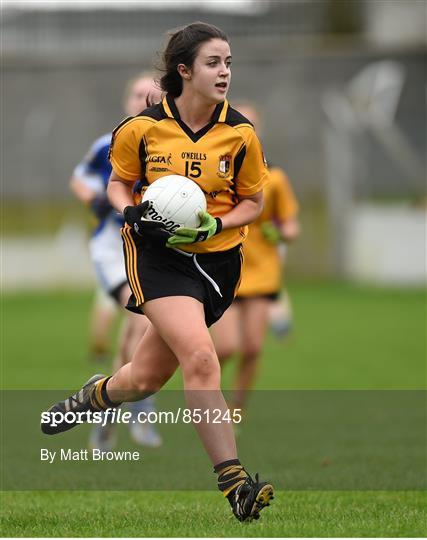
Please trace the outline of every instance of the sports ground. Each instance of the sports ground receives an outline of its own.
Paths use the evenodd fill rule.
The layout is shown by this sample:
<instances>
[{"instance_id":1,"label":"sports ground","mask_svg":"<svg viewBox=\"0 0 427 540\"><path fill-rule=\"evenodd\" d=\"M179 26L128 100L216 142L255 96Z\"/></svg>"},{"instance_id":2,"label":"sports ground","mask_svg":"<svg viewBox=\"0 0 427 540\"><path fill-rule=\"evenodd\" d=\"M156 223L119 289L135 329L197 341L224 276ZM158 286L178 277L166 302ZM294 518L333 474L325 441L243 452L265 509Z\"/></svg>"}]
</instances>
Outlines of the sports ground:
<instances>
[{"instance_id":1,"label":"sports ground","mask_svg":"<svg viewBox=\"0 0 427 540\"><path fill-rule=\"evenodd\" d=\"M359 489L353 489L355 482L344 483L337 489L319 489L319 483L299 489L293 489L299 483L295 477L288 488L276 478L281 487L271 507L262 512L260 521L247 524L238 523L215 488L215 477L207 467L206 478L212 481L212 491L154 491L62 491L3 491L2 496L2 536L237 536L273 537L284 536L360 536L365 537L398 536L426 536L426 498L418 484L392 478L389 489L376 490L367 480ZM269 334L257 388L264 391L264 407L268 409L268 391L300 390L305 391L414 391L423 389L425 384L425 361L426 299L424 290L378 288L320 281L316 282L293 282L290 287L295 317L294 333L282 343ZM9 390L34 390L77 389L86 378L100 369L86 361L87 316L91 301L91 292L48 292L4 294L2 306L2 332L3 388ZM311 453L302 453L296 470L317 472L323 470L332 471L340 465L333 460L313 462ZM259 467L261 474L268 469L269 445L279 438L286 438L286 424L271 432L272 442L263 443L265 468ZM165 447L182 444L169 440L167 428L162 432ZM232 365L228 365L224 375L225 386L230 385ZM171 389L180 389L181 381L178 375L167 386ZM402 441L397 426L394 442L397 448ZM386 469L391 453L382 459Z\"/></svg>"}]
</instances>

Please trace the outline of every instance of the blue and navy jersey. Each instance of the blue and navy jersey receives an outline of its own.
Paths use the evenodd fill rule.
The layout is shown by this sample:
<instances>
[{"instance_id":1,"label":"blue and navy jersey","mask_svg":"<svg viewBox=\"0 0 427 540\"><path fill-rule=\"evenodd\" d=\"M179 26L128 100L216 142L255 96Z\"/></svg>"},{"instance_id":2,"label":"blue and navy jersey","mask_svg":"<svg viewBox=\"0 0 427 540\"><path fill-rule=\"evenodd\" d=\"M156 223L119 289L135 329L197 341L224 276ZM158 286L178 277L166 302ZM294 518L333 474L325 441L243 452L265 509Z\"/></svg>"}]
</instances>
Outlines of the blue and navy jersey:
<instances>
[{"instance_id":1,"label":"blue and navy jersey","mask_svg":"<svg viewBox=\"0 0 427 540\"><path fill-rule=\"evenodd\" d=\"M91 189L100 194L105 193L111 173L112 168L108 156L111 139L111 134L105 134L96 140L92 145L89 151L83 159L77 166L74 171L74 176L77 177ZM94 232L95 235L100 232L108 220L113 219L119 226L123 226L123 219L113 208L111 213L99 222Z\"/></svg>"},{"instance_id":2,"label":"blue and navy jersey","mask_svg":"<svg viewBox=\"0 0 427 540\"><path fill-rule=\"evenodd\" d=\"M75 175L85 180L87 176L93 178L88 178L90 185L101 192L101 187L105 191L107 187L112 168L108 159L108 155L111 138L111 134L105 134L93 143L89 151L83 159L75 169Z\"/></svg>"}]
</instances>

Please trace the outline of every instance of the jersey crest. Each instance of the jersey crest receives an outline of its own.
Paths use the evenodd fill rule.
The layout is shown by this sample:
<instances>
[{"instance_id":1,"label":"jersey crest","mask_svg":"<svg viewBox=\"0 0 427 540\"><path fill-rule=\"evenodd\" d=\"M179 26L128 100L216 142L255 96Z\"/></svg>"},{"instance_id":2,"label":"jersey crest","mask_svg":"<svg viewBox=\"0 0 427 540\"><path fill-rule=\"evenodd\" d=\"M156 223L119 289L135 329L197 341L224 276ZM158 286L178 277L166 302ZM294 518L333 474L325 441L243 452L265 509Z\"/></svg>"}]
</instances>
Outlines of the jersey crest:
<instances>
[{"instance_id":1,"label":"jersey crest","mask_svg":"<svg viewBox=\"0 0 427 540\"><path fill-rule=\"evenodd\" d=\"M219 157L219 162L218 166L217 175L222 178L226 178L228 175L230 171L232 156L228 154L227 155L223 155Z\"/></svg>"}]
</instances>

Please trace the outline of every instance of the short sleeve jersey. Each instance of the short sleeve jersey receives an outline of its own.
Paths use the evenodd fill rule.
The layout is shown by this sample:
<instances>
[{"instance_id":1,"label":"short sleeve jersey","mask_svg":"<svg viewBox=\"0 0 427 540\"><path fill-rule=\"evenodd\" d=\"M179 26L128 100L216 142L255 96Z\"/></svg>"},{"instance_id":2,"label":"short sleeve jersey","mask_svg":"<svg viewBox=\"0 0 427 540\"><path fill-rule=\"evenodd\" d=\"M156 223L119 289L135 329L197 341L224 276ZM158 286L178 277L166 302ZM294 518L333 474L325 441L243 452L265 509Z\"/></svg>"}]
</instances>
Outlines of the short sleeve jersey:
<instances>
[{"instance_id":1,"label":"short sleeve jersey","mask_svg":"<svg viewBox=\"0 0 427 540\"><path fill-rule=\"evenodd\" d=\"M99 193L104 193L107 187L109 178L111 173L111 165L108 159L108 155L111 138L111 132L98 138L92 145L88 152L80 163L76 167L73 174L78 177L84 183L89 187Z\"/></svg>"},{"instance_id":2,"label":"short sleeve jersey","mask_svg":"<svg viewBox=\"0 0 427 540\"><path fill-rule=\"evenodd\" d=\"M261 214L253 225L258 225L268 220L278 221L282 223L297 217L299 209L299 205L288 177L284 171L278 167L272 167L269 169L270 175L270 181L264 193L264 206Z\"/></svg>"},{"instance_id":3,"label":"short sleeve jersey","mask_svg":"<svg viewBox=\"0 0 427 540\"><path fill-rule=\"evenodd\" d=\"M217 105L209 124L197 132L193 132L181 119L173 98L167 95L160 104L150 107L137 116L125 119L114 131L110 151L110 158L113 169L122 179L132 182L142 178L142 184L149 185L164 176L174 174L185 176L196 182L205 194L207 202L207 211L215 217L220 217L234 208L239 203L239 197L248 197L262 191L268 179L268 173L264 160L261 146L251 123L225 101ZM181 248L191 252L211 252L228 250L242 242L246 238L247 227L240 227L226 230L204 242L183 246Z\"/></svg>"},{"instance_id":4,"label":"short sleeve jersey","mask_svg":"<svg viewBox=\"0 0 427 540\"><path fill-rule=\"evenodd\" d=\"M242 271L242 278L238 294L240 296L254 296L275 293L280 289L281 275L281 263L277 247L265 238L262 231L262 222L272 221L281 224L298 216L298 202L288 178L284 171L277 167L271 167L270 172L270 181L264 191L264 208L258 219L249 226L249 234L244 246L244 263Z\"/></svg>"}]
</instances>

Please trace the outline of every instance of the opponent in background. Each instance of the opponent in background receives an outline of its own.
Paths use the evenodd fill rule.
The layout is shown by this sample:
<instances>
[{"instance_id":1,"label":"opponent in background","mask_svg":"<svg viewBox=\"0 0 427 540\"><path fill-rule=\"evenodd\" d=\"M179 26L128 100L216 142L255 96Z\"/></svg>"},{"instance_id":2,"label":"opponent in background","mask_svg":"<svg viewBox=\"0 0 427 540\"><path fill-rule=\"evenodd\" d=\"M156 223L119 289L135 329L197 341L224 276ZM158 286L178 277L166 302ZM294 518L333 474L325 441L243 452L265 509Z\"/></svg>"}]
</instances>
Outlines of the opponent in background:
<instances>
[{"instance_id":1,"label":"opponent in background","mask_svg":"<svg viewBox=\"0 0 427 540\"><path fill-rule=\"evenodd\" d=\"M232 408L245 410L248 394L254 383L260 363L263 346L270 318L270 311L281 295L283 256L279 249L279 244L293 241L298 237L300 229L298 219L298 203L287 176L283 170L278 167L269 167L269 180L264 189L264 206L261 214L249 227L248 236L243 248L244 258L241 283L233 303L211 330L219 360L224 361L237 353L239 357L233 388ZM260 118L253 104L241 102L234 105L250 121L259 132Z\"/></svg>"},{"instance_id":2,"label":"opponent in background","mask_svg":"<svg viewBox=\"0 0 427 540\"><path fill-rule=\"evenodd\" d=\"M88 343L88 358L91 362L99 364L105 363L109 360L111 353L111 333L113 325L119 312L117 303L112 297L108 295L102 287L97 282L92 303L90 317Z\"/></svg>"},{"instance_id":3,"label":"opponent in background","mask_svg":"<svg viewBox=\"0 0 427 540\"><path fill-rule=\"evenodd\" d=\"M111 306L104 301L98 301L106 294L115 301L116 305L124 307L132 294L127 279L120 230L124 223L123 218L110 204L106 191L112 168L108 156L111 139L111 132L96 140L85 157L76 167L70 181L71 189L78 199L90 208L97 221L90 242L90 253L97 277L98 287L103 291L104 295L97 294L91 317L92 342L97 345L97 354L103 353L105 349L106 332L112 327ZM126 86L123 99L124 110L127 116L135 116L150 104L161 100L161 92L154 84L152 73L142 73L129 81ZM120 333L118 349L113 364L114 372L129 361L138 342L142 337L148 325L148 318L123 310L125 316ZM161 438L153 425L130 422L129 426L132 439L142 445L156 447L161 445ZM90 435L90 447L105 450L111 449L116 444L115 427L112 423L105 426L95 425ZM153 397L130 404L135 417L141 411L148 413L154 409ZM110 327L106 329L101 326L106 324Z\"/></svg>"}]
</instances>

